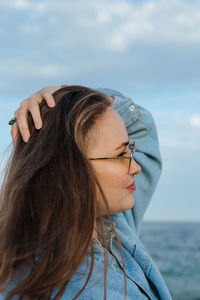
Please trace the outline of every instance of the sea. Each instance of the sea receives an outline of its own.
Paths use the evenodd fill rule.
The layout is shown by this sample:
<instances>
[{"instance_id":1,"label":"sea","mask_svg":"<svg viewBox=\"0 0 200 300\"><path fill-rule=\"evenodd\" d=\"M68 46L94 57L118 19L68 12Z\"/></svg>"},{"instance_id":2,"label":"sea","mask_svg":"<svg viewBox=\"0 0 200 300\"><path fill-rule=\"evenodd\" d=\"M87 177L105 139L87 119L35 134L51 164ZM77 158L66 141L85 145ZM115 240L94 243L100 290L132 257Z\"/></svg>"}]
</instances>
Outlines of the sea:
<instances>
[{"instance_id":1,"label":"sea","mask_svg":"<svg viewBox=\"0 0 200 300\"><path fill-rule=\"evenodd\" d=\"M144 222L141 229L140 238L148 252L158 267L174 300L200 300L200 222L196 222L192 223L188 222Z\"/></svg>"}]
</instances>

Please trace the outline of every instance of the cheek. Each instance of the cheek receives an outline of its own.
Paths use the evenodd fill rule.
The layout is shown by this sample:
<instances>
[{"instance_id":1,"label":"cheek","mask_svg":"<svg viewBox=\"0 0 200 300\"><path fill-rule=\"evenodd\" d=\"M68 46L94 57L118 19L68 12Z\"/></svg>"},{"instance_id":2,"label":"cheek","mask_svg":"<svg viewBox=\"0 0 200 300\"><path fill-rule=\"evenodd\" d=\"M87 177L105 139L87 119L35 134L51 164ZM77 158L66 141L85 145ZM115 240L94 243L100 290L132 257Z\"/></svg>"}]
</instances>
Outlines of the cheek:
<instances>
[{"instance_id":1,"label":"cheek","mask_svg":"<svg viewBox=\"0 0 200 300\"><path fill-rule=\"evenodd\" d=\"M126 172L125 168L118 166L120 165L115 165L111 166L111 164L102 166L101 167L100 163L96 169L97 177L107 199L111 214L119 213L120 212L132 208L134 204L134 199L133 195L130 191L126 189L130 181L130 177ZM104 202L103 202L100 194L100 203L101 215L107 214L107 209Z\"/></svg>"},{"instance_id":2,"label":"cheek","mask_svg":"<svg viewBox=\"0 0 200 300\"><path fill-rule=\"evenodd\" d=\"M102 186L103 189L108 192L109 190L114 192L115 190L124 189L126 188L129 182L129 178L128 176L123 169L116 166L111 167L105 166L105 167L98 170L98 177Z\"/></svg>"},{"instance_id":3,"label":"cheek","mask_svg":"<svg viewBox=\"0 0 200 300\"><path fill-rule=\"evenodd\" d=\"M130 209L134 204L134 199L132 193L128 190L125 188L128 186L130 178L128 177L130 176L125 173L125 171L112 167L114 168L105 168L101 170L102 171L98 173L98 179L108 201L111 213L114 214L124 210ZM104 203L100 201L101 205L102 212L101 213L102 215L107 214L107 210Z\"/></svg>"}]
</instances>

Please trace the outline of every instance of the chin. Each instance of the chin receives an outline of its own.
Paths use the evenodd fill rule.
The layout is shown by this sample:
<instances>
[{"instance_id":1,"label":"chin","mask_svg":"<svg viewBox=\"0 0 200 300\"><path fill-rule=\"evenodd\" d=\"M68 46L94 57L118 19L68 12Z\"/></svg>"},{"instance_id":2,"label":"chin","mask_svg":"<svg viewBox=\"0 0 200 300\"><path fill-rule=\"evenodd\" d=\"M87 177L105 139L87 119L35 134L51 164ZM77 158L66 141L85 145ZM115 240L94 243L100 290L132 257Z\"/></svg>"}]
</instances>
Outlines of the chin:
<instances>
[{"instance_id":1,"label":"chin","mask_svg":"<svg viewBox=\"0 0 200 300\"><path fill-rule=\"evenodd\" d=\"M124 204L122 208L121 206L121 209L114 213L117 213L127 210L131 209L134 205L135 204L135 200L133 196L127 198L125 203Z\"/></svg>"},{"instance_id":2,"label":"chin","mask_svg":"<svg viewBox=\"0 0 200 300\"><path fill-rule=\"evenodd\" d=\"M127 199L127 208L123 210L127 210L130 209L134 206L135 202L135 200L133 196L132 194L131 197Z\"/></svg>"}]
</instances>

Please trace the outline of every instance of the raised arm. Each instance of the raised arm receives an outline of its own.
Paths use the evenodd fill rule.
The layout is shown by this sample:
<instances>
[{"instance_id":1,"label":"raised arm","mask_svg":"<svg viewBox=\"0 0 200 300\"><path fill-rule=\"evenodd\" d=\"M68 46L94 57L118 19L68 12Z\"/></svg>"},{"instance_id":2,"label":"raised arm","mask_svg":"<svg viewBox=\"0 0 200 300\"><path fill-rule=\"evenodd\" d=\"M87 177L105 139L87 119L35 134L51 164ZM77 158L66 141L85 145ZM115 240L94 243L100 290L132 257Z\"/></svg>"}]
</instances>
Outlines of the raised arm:
<instances>
[{"instance_id":1,"label":"raised arm","mask_svg":"<svg viewBox=\"0 0 200 300\"><path fill-rule=\"evenodd\" d=\"M145 212L149 204L156 187L161 174L162 167L162 163L157 132L156 126L151 113L141 106L133 102L133 100L116 91L109 89L99 88L98 90L105 93L110 96L114 96L113 108L120 114L125 123L129 138L130 143L135 142L136 151L134 155L134 159L141 167L141 173L135 176L135 181L137 189L134 193L135 203L133 208L129 211L124 212L129 223L131 224L132 220L129 218L133 218L133 225L136 232L138 235L140 232L141 226Z\"/></svg>"}]
</instances>

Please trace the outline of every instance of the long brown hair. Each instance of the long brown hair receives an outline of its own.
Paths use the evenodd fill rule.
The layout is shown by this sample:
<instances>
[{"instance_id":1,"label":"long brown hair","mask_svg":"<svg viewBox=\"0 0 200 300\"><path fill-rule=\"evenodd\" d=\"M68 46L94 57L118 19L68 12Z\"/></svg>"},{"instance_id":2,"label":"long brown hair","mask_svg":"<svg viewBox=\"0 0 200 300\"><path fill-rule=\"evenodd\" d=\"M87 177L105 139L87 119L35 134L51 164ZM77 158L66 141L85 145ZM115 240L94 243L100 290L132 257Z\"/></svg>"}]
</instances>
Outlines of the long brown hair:
<instances>
[{"instance_id":1,"label":"long brown hair","mask_svg":"<svg viewBox=\"0 0 200 300\"><path fill-rule=\"evenodd\" d=\"M94 255L92 239L95 223L100 210L97 199L97 190L100 192L108 210L109 219L116 234L111 218L107 201L91 163L86 154L88 142L88 137L90 130L96 122L111 105L109 97L95 90L81 86L70 86L59 89L53 94L56 104L55 108L49 108L44 101L40 106L43 123L42 130L35 129L31 115L29 115L29 126L31 137L28 143L24 143L19 133L17 144L10 158L1 189L0 204L0 292L5 291L16 275L21 276L24 268L28 270L27 276L14 287L6 296L6 300L10 300L14 295L18 295L20 300L25 298L32 299L50 299L54 290L60 288L53 299L58 300L63 295L71 277L76 272L87 256L88 248L92 250L91 262L87 279L83 287L74 299L78 297L86 286L92 274L94 259ZM104 300L106 297L106 284L107 264L105 258L104 277ZM102 232L104 233L102 217L98 217ZM102 245L107 248L105 239ZM126 295L126 280L125 282L125 297ZM122 257L123 257L122 249L120 245Z\"/></svg>"}]
</instances>

